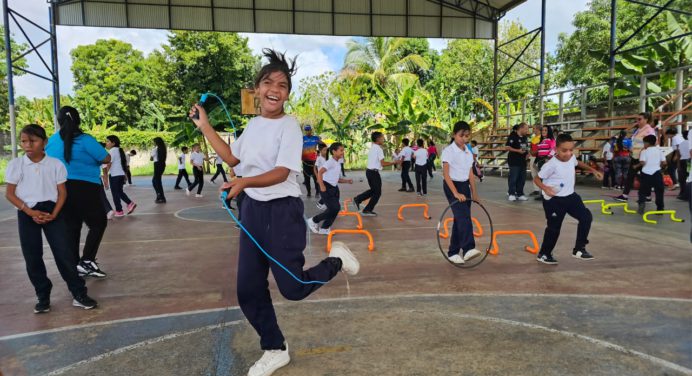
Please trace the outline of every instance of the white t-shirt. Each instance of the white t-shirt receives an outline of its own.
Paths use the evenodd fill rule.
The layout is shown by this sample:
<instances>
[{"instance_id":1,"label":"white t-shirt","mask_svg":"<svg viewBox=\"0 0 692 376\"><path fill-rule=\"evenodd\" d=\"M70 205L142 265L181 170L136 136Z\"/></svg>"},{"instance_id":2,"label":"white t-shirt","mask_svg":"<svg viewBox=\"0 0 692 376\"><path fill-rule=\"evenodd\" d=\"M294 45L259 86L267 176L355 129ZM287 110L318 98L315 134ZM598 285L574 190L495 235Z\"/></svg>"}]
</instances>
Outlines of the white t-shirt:
<instances>
[{"instance_id":1,"label":"white t-shirt","mask_svg":"<svg viewBox=\"0 0 692 376\"><path fill-rule=\"evenodd\" d=\"M199 167L203 166L204 160L204 154L201 152L197 152L193 151L190 155L190 160L192 165L195 166L199 166Z\"/></svg>"},{"instance_id":2,"label":"white t-shirt","mask_svg":"<svg viewBox=\"0 0 692 376\"><path fill-rule=\"evenodd\" d=\"M674 150L678 150L681 143L685 141L684 137L680 134L677 134L672 138L671 145L673 149Z\"/></svg>"},{"instance_id":3,"label":"white t-shirt","mask_svg":"<svg viewBox=\"0 0 692 376\"><path fill-rule=\"evenodd\" d=\"M111 163L109 171L109 176L124 176L125 174L124 169L122 165L120 152L118 147L113 147L108 151L111 157Z\"/></svg>"},{"instance_id":4,"label":"white t-shirt","mask_svg":"<svg viewBox=\"0 0 692 376\"><path fill-rule=\"evenodd\" d=\"M178 157L178 169L181 170L186 169L186 157L187 157L185 153L181 153Z\"/></svg>"},{"instance_id":5,"label":"white t-shirt","mask_svg":"<svg viewBox=\"0 0 692 376\"><path fill-rule=\"evenodd\" d=\"M577 158L573 155L571 159L565 162L561 161L556 157L554 157L544 164L538 174L538 176L542 179L544 184L553 188L557 197L566 197L574 193L575 179L576 174L575 169L578 164ZM551 197L543 193L544 199L550 199Z\"/></svg>"},{"instance_id":6,"label":"white t-shirt","mask_svg":"<svg viewBox=\"0 0 692 376\"><path fill-rule=\"evenodd\" d=\"M323 176L323 181L337 188L339 179L341 172L341 167L340 162L332 158L328 160L323 164L321 168L325 168L326 170Z\"/></svg>"},{"instance_id":7,"label":"white t-shirt","mask_svg":"<svg viewBox=\"0 0 692 376\"><path fill-rule=\"evenodd\" d=\"M469 180L470 172L473 165L473 155L471 151L471 147L469 145L465 145L463 150L454 142L444 148L441 157L442 164L447 163L449 166L449 173L451 180L459 182L464 182Z\"/></svg>"},{"instance_id":8,"label":"white t-shirt","mask_svg":"<svg viewBox=\"0 0 692 376\"><path fill-rule=\"evenodd\" d=\"M382 170L382 165L381 161L384 160L384 153L380 145L373 143L368 153L367 165L367 169L376 170Z\"/></svg>"},{"instance_id":9,"label":"white t-shirt","mask_svg":"<svg viewBox=\"0 0 692 376\"><path fill-rule=\"evenodd\" d=\"M17 197L24 201L27 207L31 208L39 202L50 201L57 202L58 196L58 192L57 185L65 183L67 179L67 171L63 163L57 159L46 155L40 162L34 163L26 156L16 158L9 162L5 172L5 181L9 184L13 184L17 185L15 193Z\"/></svg>"},{"instance_id":10,"label":"white t-shirt","mask_svg":"<svg viewBox=\"0 0 692 376\"><path fill-rule=\"evenodd\" d=\"M326 159L320 155L320 156L317 157L315 164L315 166L318 172L319 172L319 169L323 166L326 161Z\"/></svg>"},{"instance_id":11,"label":"white t-shirt","mask_svg":"<svg viewBox=\"0 0 692 376\"><path fill-rule=\"evenodd\" d=\"M126 166L129 166L130 165L131 155L129 153L125 153L125 156Z\"/></svg>"},{"instance_id":12,"label":"white t-shirt","mask_svg":"<svg viewBox=\"0 0 692 376\"><path fill-rule=\"evenodd\" d=\"M271 119L258 116L250 120L243 133L231 146L232 154L243 163L244 177L250 177L260 175L278 167L288 168L291 172L286 180L272 186L259 188L245 188L246 194L257 201L266 201L286 197L299 197L301 193L297 177L302 172L302 159L303 136L298 121L292 116L286 115L278 119Z\"/></svg>"},{"instance_id":13,"label":"white t-shirt","mask_svg":"<svg viewBox=\"0 0 692 376\"><path fill-rule=\"evenodd\" d=\"M416 165L421 166L425 166L427 163L428 153L426 149L424 148L420 148L414 152L415 162Z\"/></svg>"},{"instance_id":14,"label":"white t-shirt","mask_svg":"<svg viewBox=\"0 0 692 376\"><path fill-rule=\"evenodd\" d=\"M215 164L218 165L222 165L223 163L223 158L218 155L215 158Z\"/></svg>"},{"instance_id":15,"label":"white t-shirt","mask_svg":"<svg viewBox=\"0 0 692 376\"><path fill-rule=\"evenodd\" d=\"M150 155L152 159L153 162L158 162L158 153L157 151L158 147L154 147L150 153Z\"/></svg>"},{"instance_id":16,"label":"white t-shirt","mask_svg":"<svg viewBox=\"0 0 692 376\"><path fill-rule=\"evenodd\" d=\"M683 160L689 160L690 158L690 144L689 140L684 140L684 141L680 143L679 147L680 155L680 159Z\"/></svg>"},{"instance_id":17,"label":"white t-shirt","mask_svg":"<svg viewBox=\"0 0 692 376\"><path fill-rule=\"evenodd\" d=\"M665 161L665 158L659 147L655 146L651 146L641 151L639 160L644 164L641 172L648 175L652 175L661 169L661 162Z\"/></svg>"},{"instance_id":18,"label":"white t-shirt","mask_svg":"<svg viewBox=\"0 0 692 376\"><path fill-rule=\"evenodd\" d=\"M242 165L242 163L238 163L237 165L233 167L233 171L236 177L242 177L244 176L243 172L244 173Z\"/></svg>"},{"instance_id":19,"label":"white t-shirt","mask_svg":"<svg viewBox=\"0 0 692 376\"><path fill-rule=\"evenodd\" d=\"M404 161L411 161L412 156L414 152L412 148L408 146L405 146L401 151L399 154L399 158L403 158Z\"/></svg>"},{"instance_id":20,"label":"white t-shirt","mask_svg":"<svg viewBox=\"0 0 692 376\"><path fill-rule=\"evenodd\" d=\"M612 160L613 158L612 146L611 145L609 142L606 142L603 148L602 154L603 152L603 157L608 161Z\"/></svg>"},{"instance_id":21,"label":"white t-shirt","mask_svg":"<svg viewBox=\"0 0 692 376\"><path fill-rule=\"evenodd\" d=\"M471 151L473 155L478 156L479 152L479 150L477 146L475 147L471 147Z\"/></svg>"}]
</instances>

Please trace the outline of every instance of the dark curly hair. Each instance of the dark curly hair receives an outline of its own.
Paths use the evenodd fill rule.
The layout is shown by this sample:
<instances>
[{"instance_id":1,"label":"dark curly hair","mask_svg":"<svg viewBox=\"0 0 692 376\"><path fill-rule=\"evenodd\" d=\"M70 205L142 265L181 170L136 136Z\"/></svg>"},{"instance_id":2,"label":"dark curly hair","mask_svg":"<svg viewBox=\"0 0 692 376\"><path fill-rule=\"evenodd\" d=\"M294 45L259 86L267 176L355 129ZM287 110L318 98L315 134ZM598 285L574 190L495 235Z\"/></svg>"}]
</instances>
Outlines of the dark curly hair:
<instances>
[{"instance_id":1,"label":"dark curly hair","mask_svg":"<svg viewBox=\"0 0 692 376\"><path fill-rule=\"evenodd\" d=\"M292 83L291 78L297 71L296 62L296 58L290 59L285 56L285 53L280 53L270 49L266 48L262 50L263 56L268 59L268 63L262 66L262 67L256 76L254 83L255 87L259 87L261 81L263 80L273 73L278 71L283 73L287 76L289 93L292 88Z\"/></svg>"}]
</instances>

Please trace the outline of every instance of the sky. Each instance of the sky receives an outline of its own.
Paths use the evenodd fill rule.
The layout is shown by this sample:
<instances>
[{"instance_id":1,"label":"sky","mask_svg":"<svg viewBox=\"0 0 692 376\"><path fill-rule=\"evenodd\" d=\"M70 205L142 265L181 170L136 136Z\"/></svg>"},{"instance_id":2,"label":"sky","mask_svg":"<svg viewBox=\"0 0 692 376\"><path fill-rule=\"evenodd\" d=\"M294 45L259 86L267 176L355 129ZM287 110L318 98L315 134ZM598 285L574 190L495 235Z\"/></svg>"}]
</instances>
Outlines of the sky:
<instances>
[{"instance_id":1,"label":"sky","mask_svg":"<svg viewBox=\"0 0 692 376\"><path fill-rule=\"evenodd\" d=\"M262 48L268 47L283 51L287 51L289 55L298 55L299 70L293 82L299 82L302 78L330 71L338 71L342 66L346 50L346 43L351 37L282 35L276 34L243 34L248 40L249 45L255 54L259 54ZM57 36L60 85L61 94L73 94L70 51L80 45L91 44L100 39L115 38L132 44L134 48L148 54L166 42L167 31L158 30L72 27L58 26ZM571 33L574 29L572 22L575 13L586 9L588 0L546 0L546 51L553 52L557 45L559 33ZM529 0L507 13L502 20L518 20L529 30L540 26L541 0ZM48 29L48 9L45 0L8 0L12 9ZM51 83L29 75L15 78L16 96L25 96L30 98L50 96L52 92ZM33 54L27 57L31 70L44 75L48 75L40 60ZM30 25L22 24L28 34L36 41L44 41L48 35ZM430 47L440 51L446 47L448 40L442 39L430 39ZM26 42L18 29L11 20L12 35L17 42ZM49 60L50 52L47 44L38 50Z\"/></svg>"}]
</instances>

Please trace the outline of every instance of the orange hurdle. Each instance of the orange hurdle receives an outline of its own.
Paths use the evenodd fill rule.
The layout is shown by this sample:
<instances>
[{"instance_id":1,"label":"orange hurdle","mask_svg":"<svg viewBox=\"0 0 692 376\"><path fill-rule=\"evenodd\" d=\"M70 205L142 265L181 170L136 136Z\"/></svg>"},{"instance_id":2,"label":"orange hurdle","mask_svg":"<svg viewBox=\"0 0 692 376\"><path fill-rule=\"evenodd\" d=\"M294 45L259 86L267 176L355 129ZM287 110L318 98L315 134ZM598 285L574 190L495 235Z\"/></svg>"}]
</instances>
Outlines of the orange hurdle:
<instances>
[{"instance_id":1,"label":"orange hurdle","mask_svg":"<svg viewBox=\"0 0 692 376\"><path fill-rule=\"evenodd\" d=\"M448 224L454 221L454 218L450 217L451 218L446 218L444 222L443 223L443 228L444 232L441 232L440 235L441 238L446 239L449 237L449 233ZM481 237L483 234L483 229L479 221L474 217L471 217L472 221L478 230L478 232L474 231L473 233L474 237Z\"/></svg>"},{"instance_id":2,"label":"orange hurdle","mask_svg":"<svg viewBox=\"0 0 692 376\"><path fill-rule=\"evenodd\" d=\"M514 230L510 231L495 231L493 236L492 243L492 247L489 253L493 255L497 255L499 248L497 242L497 235L515 235L524 234L529 235L533 243L533 247L525 246L525 251L535 254L537 254L539 250L539 246L536 237L532 231L526 230Z\"/></svg>"},{"instance_id":3,"label":"orange hurdle","mask_svg":"<svg viewBox=\"0 0 692 376\"><path fill-rule=\"evenodd\" d=\"M336 230L331 230L328 236L327 243L327 252L329 253L331 249L332 243L332 238L335 234L339 233L344 234L363 234L367 236L369 240L368 250L373 252L374 248L374 241L372 236L369 231L365 230L340 229L334 229Z\"/></svg>"},{"instance_id":4,"label":"orange hurdle","mask_svg":"<svg viewBox=\"0 0 692 376\"><path fill-rule=\"evenodd\" d=\"M348 204L353 200L349 199L344 199L343 204L343 211L338 214L344 213L348 213L349 211Z\"/></svg>"},{"instance_id":5,"label":"orange hurdle","mask_svg":"<svg viewBox=\"0 0 692 376\"><path fill-rule=\"evenodd\" d=\"M363 229L362 220L361 214L357 212L341 211L338 214L338 216L355 216L357 219L358 224L357 227L358 230L362 230Z\"/></svg>"},{"instance_id":6,"label":"orange hurdle","mask_svg":"<svg viewBox=\"0 0 692 376\"><path fill-rule=\"evenodd\" d=\"M429 208L428 204L420 203L416 203L418 204L405 204L400 206L397 216L399 220L403 221L404 219L403 215L402 214L404 208L417 207L423 207L424 209L423 215L425 219L426 219L430 220L431 218L428 214Z\"/></svg>"}]
</instances>

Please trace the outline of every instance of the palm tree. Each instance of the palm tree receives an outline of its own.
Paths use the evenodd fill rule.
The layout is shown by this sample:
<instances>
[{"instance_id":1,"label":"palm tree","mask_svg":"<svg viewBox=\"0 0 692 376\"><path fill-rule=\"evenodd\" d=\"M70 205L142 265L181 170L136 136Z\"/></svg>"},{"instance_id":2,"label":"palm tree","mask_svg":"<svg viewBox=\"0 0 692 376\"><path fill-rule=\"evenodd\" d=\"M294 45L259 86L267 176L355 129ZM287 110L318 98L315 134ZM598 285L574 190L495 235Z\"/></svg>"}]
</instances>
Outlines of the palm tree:
<instances>
[{"instance_id":1,"label":"palm tree","mask_svg":"<svg viewBox=\"0 0 692 376\"><path fill-rule=\"evenodd\" d=\"M345 57L344 67L341 71L343 75L369 80L373 85L377 84L384 86L391 82L401 86L405 83L411 84L419 77L413 73L417 69L429 69L429 65L420 54L404 54L404 48L405 38L375 37L369 37L362 39L353 39L347 42L348 51Z\"/></svg>"}]
</instances>

